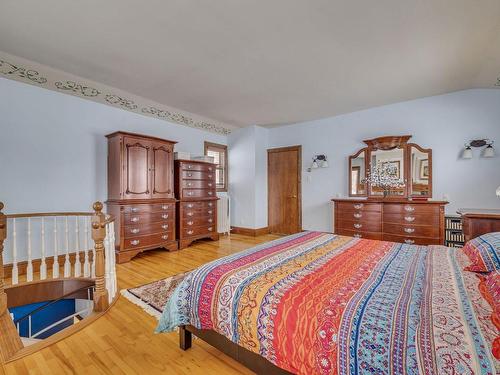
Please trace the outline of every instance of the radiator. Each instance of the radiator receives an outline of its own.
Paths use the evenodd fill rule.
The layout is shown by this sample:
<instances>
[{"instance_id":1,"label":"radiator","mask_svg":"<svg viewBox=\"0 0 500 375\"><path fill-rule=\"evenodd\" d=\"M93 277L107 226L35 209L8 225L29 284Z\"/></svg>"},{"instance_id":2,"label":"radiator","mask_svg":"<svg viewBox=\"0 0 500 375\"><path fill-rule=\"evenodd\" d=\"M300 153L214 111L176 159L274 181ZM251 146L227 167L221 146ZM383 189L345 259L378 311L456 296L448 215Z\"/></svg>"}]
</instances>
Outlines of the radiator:
<instances>
[{"instance_id":1,"label":"radiator","mask_svg":"<svg viewBox=\"0 0 500 375\"><path fill-rule=\"evenodd\" d=\"M230 234L230 201L229 196L220 196L217 205L217 223L218 233Z\"/></svg>"}]
</instances>

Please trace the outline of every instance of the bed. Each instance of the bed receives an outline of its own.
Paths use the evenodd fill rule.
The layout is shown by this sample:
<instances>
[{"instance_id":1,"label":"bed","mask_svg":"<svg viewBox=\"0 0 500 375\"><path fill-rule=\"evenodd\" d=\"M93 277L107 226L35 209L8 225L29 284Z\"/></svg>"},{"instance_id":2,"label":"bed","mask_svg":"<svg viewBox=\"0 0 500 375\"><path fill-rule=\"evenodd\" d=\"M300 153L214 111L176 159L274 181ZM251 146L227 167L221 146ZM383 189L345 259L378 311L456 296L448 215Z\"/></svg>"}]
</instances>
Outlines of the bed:
<instances>
[{"instance_id":1,"label":"bed","mask_svg":"<svg viewBox=\"0 0 500 375\"><path fill-rule=\"evenodd\" d=\"M166 305L157 328L158 332L171 331L179 327L181 348L188 349L191 345L191 333L217 347L258 373L271 374L492 374L500 372L499 361L492 356L492 343L498 333L490 318L491 308L479 292L477 275L463 270L469 261L462 250L440 246L420 246L354 238L319 232L301 232L207 263L189 274L179 285Z\"/></svg>"}]
</instances>

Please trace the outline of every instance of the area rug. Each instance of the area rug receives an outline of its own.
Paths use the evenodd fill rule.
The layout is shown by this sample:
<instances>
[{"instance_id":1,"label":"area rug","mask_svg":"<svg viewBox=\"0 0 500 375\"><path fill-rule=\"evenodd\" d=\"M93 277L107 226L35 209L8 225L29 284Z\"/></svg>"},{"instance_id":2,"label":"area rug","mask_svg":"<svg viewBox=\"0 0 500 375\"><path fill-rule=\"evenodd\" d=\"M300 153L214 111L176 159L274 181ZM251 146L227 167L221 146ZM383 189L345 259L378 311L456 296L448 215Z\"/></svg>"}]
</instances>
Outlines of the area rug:
<instances>
[{"instance_id":1,"label":"area rug","mask_svg":"<svg viewBox=\"0 0 500 375\"><path fill-rule=\"evenodd\" d=\"M173 293L176 288L189 273L189 272L179 274L147 284L128 289L123 289L121 292L122 295L133 303L139 306L151 315L158 319L160 318L166 303Z\"/></svg>"}]
</instances>

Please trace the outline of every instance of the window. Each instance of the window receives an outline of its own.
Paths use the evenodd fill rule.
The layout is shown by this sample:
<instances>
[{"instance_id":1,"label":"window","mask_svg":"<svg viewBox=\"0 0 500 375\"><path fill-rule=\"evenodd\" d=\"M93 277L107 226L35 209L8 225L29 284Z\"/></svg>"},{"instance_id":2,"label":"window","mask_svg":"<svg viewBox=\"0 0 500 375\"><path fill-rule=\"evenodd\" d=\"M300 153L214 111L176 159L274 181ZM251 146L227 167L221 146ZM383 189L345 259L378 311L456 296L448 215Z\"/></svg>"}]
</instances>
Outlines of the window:
<instances>
[{"instance_id":1,"label":"window","mask_svg":"<svg viewBox=\"0 0 500 375\"><path fill-rule=\"evenodd\" d=\"M208 142L205 142L204 149L205 155L213 157L216 165L216 185L217 191L227 192L228 169L227 154L227 146Z\"/></svg>"}]
</instances>

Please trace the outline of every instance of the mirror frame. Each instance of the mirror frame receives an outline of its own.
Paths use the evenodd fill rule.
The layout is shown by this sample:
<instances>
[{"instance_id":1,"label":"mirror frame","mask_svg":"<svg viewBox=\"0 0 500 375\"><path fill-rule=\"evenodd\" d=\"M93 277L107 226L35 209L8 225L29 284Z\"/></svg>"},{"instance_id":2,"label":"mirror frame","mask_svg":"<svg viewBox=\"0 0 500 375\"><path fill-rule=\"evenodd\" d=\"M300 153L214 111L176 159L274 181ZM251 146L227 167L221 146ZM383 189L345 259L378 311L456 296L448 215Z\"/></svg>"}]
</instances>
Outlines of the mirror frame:
<instances>
[{"instance_id":1,"label":"mirror frame","mask_svg":"<svg viewBox=\"0 0 500 375\"><path fill-rule=\"evenodd\" d=\"M348 178L349 182L348 188L349 186L349 196L358 197L366 197L368 193L368 186L365 187L365 193L363 194L352 194L351 185L352 187L352 160L357 158L357 157L363 153L364 153L365 157L365 161L364 166L365 168L364 175L366 178L368 158L367 160L368 153L367 152L367 148L363 148L356 153L352 155L349 156L349 174Z\"/></svg>"},{"instance_id":2,"label":"mirror frame","mask_svg":"<svg viewBox=\"0 0 500 375\"><path fill-rule=\"evenodd\" d=\"M416 197L431 198L433 189L432 184L432 148L424 148L417 144L413 143L407 143L408 155L408 163L409 167L408 174L409 178L408 189L408 197ZM428 154L428 166L429 170L428 185L428 189L429 193L424 195L420 194L413 194L413 173L411 173L411 149L412 147L416 148L420 152Z\"/></svg>"},{"instance_id":3,"label":"mirror frame","mask_svg":"<svg viewBox=\"0 0 500 375\"><path fill-rule=\"evenodd\" d=\"M391 150L400 147L403 151L403 159L404 163L403 170L405 186L403 194L385 197L384 199L394 199L421 198L432 198L432 149L428 148L424 148L417 144L407 142L413 136L409 135L401 136L388 136L380 137L363 141L368 146L359 150L355 153L349 156L348 171L348 196L353 197L383 198L383 196L371 194L371 186L367 183L365 194L351 194L352 177L351 176L352 160L364 152L365 154L365 177L371 169L371 152L377 150ZM414 147L420 151L428 154L429 172L429 193L425 195L415 194L412 193L411 154L411 147Z\"/></svg>"}]
</instances>

